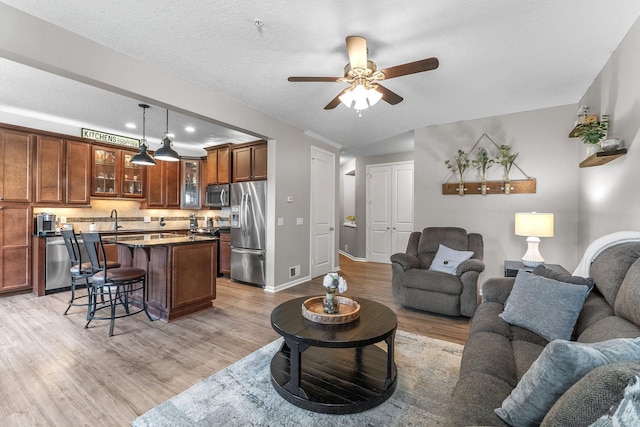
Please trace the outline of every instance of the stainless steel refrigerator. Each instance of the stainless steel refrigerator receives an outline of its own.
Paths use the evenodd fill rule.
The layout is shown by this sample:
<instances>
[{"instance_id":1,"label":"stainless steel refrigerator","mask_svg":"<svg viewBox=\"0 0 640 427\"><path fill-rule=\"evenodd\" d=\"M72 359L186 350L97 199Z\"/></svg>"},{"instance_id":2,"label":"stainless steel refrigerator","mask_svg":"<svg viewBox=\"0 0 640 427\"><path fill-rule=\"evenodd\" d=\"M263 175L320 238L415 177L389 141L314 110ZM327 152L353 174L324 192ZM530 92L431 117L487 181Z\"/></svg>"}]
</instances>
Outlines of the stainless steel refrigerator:
<instances>
[{"instance_id":1,"label":"stainless steel refrigerator","mask_svg":"<svg viewBox=\"0 0 640 427\"><path fill-rule=\"evenodd\" d=\"M250 181L252 182L231 183L230 188L231 222L230 226L231 232L231 269L230 276L233 280L265 287L266 234L265 229L266 202L266 181Z\"/></svg>"}]
</instances>

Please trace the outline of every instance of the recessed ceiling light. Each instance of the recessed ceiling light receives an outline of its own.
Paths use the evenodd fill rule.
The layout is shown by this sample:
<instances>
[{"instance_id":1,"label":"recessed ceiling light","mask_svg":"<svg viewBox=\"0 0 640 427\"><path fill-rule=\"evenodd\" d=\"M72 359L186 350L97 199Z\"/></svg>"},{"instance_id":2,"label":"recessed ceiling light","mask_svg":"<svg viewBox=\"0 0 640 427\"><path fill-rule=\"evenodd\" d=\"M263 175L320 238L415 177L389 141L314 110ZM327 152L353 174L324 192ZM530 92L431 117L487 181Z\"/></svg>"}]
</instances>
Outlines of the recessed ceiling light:
<instances>
[{"instance_id":1,"label":"recessed ceiling light","mask_svg":"<svg viewBox=\"0 0 640 427\"><path fill-rule=\"evenodd\" d=\"M195 128L191 126L187 126L186 128L185 126L185 131L191 133L195 131Z\"/></svg>"},{"instance_id":2,"label":"recessed ceiling light","mask_svg":"<svg viewBox=\"0 0 640 427\"><path fill-rule=\"evenodd\" d=\"M137 124L129 122L131 123L126 123L125 126L130 129L135 129Z\"/></svg>"}]
</instances>

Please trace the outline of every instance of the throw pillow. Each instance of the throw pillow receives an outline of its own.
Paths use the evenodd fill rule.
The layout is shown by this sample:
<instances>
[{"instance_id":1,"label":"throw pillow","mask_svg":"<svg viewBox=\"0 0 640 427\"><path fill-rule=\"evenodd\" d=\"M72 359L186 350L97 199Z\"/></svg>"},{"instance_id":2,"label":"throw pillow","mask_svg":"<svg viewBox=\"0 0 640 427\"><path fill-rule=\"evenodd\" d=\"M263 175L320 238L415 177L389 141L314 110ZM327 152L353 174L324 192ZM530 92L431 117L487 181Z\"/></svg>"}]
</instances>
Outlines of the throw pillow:
<instances>
[{"instance_id":1,"label":"throw pillow","mask_svg":"<svg viewBox=\"0 0 640 427\"><path fill-rule=\"evenodd\" d=\"M565 283L532 274L521 270L517 275L511 292L506 302L504 311L498 316L510 324L522 327L536 333L549 341L556 339L570 339L576 322L588 293L588 288L584 286Z\"/></svg>"},{"instance_id":2,"label":"throw pillow","mask_svg":"<svg viewBox=\"0 0 640 427\"><path fill-rule=\"evenodd\" d=\"M472 257L474 253L473 251L457 251L441 244L440 244L435 256L429 268L429 270L441 272L456 275L457 268L460 263Z\"/></svg>"},{"instance_id":3,"label":"throw pillow","mask_svg":"<svg viewBox=\"0 0 640 427\"><path fill-rule=\"evenodd\" d=\"M547 345L540 355L523 376L511 393L503 402L500 408L495 409L495 413L507 423L513 426L536 426L540 424L547 413L558 399L576 382L592 370L599 366L620 361L634 360L640 358L640 338L630 339L625 338L587 344L562 340L556 340Z\"/></svg>"},{"instance_id":4,"label":"throw pillow","mask_svg":"<svg viewBox=\"0 0 640 427\"><path fill-rule=\"evenodd\" d=\"M555 271L550 269L543 265L536 266L532 272L532 273L536 275L556 280L562 282L588 286L589 290L593 289L594 284L594 280L591 278L586 278L578 276L566 275Z\"/></svg>"}]
</instances>

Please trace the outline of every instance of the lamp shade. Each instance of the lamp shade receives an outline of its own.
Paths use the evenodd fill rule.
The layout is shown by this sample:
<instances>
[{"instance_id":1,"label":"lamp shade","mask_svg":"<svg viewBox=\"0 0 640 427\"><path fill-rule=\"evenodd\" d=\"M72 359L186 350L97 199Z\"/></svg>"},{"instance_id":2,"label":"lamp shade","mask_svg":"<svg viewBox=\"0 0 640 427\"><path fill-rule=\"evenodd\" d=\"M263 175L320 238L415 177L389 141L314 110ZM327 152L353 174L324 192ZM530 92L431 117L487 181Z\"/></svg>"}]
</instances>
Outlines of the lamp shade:
<instances>
[{"instance_id":1,"label":"lamp shade","mask_svg":"<svg viewBox=\"0 0 640 427\"><path fill-rule=\"evenodd\" d=\"M532 212L530 213L515 213L515 234L520 236L543 237L553 237L554 233L554 213L540 213Z\"/></svg>"}]
</instances>

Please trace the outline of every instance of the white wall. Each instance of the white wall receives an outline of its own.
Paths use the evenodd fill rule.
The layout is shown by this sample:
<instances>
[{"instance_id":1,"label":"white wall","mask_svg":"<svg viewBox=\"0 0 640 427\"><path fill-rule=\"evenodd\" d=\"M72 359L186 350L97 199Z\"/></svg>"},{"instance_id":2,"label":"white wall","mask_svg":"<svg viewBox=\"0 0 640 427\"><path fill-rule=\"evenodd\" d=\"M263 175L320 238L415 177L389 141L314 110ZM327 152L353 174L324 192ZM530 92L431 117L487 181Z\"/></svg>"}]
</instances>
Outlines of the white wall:
<instances>
[{"instance_id":1,"label":"white wall","mask_svg":"<svg viewBox=\"0 0 640 427\"><path fill-rule=\"evenodd\" d=\"M504 259L519 260L526 251L525 237L514 236L514 213L527 211L550 212L555 213L555 234L553 238L541 238L540 250L547 263L561 264L571 272L579 260L577 248L578 188L578 164L580 160L573 140L568 138L576 113L576 105L571 105L428 127L415 130L414 162L415 166L415 230L430 226L458 226L483 235L485 251L484 258L486 269L481 279L503 275ZM537 179L537 192L533 194L491 195L442 195L442 184L450 173L443 162L454 157L458 149L468 151L484 132L499 145L508 144L519 154L516 163L528 175ZM490 169L489 179L502 179L498 165ZM465 174L465 181L476 180L474 169ZM510 179L524 179L514 166ZM491 154L497 154L497 150L483 144Z\"/></svg>"},{"instance_id":2,"label":"white wall","mask_svg":"<svg viewBox=\"0 0 640 427\"><path fill-rule=\"evenodd\" d=\"M579 227L579 245L582 251L594 240L608 233L627 230L640 231L640 150L634 146L640 144L640 21L637 21L578 104L589 106L591 114L610 114L610 137L623 138L628 154L605 165L580 169L579 202L580 206ZM574 149L580 152L581 160L586 156L584 146L578 142Z\"/></svg>"}]
</instances>

